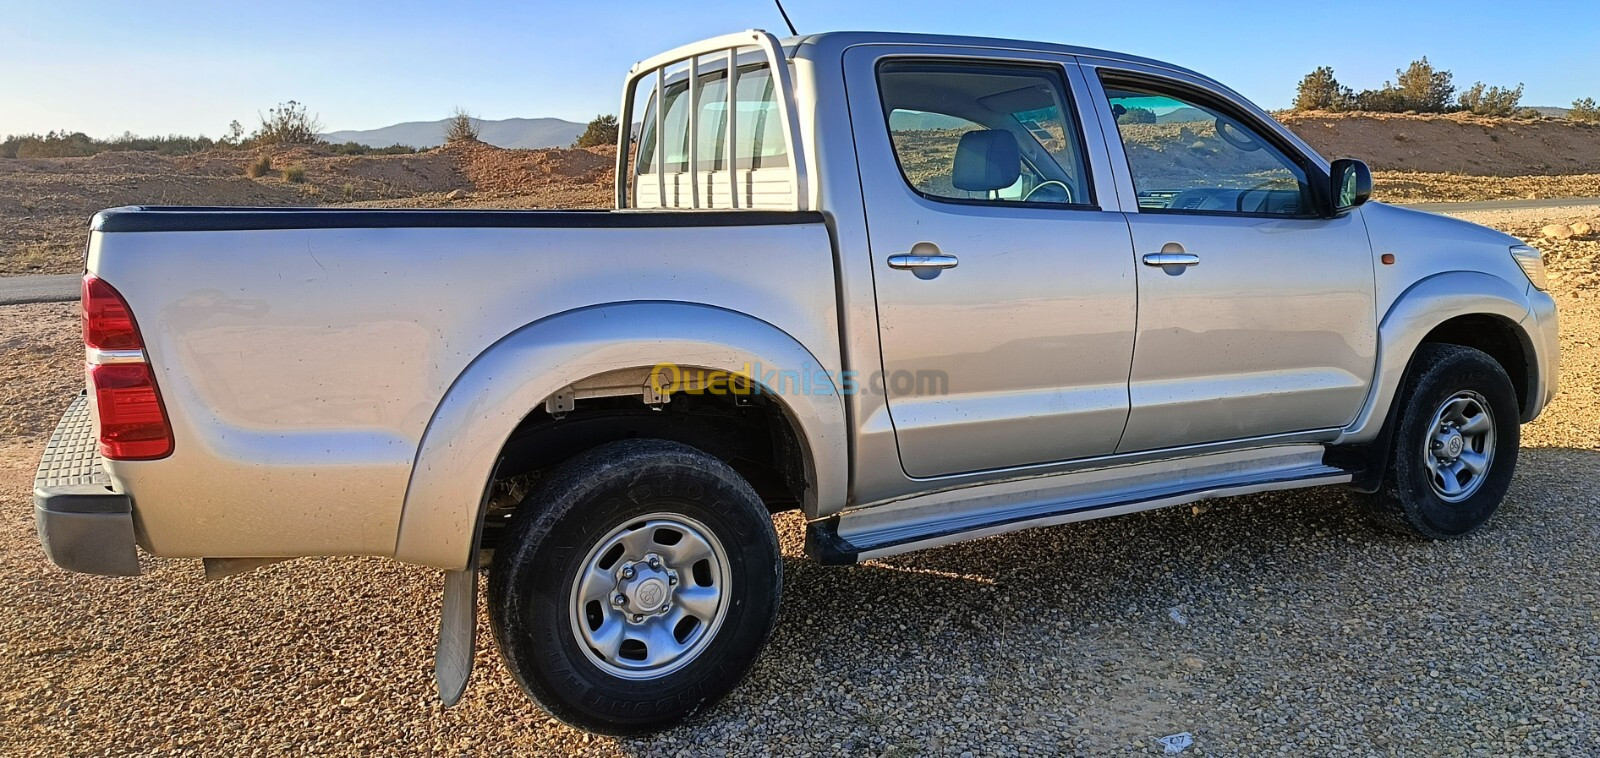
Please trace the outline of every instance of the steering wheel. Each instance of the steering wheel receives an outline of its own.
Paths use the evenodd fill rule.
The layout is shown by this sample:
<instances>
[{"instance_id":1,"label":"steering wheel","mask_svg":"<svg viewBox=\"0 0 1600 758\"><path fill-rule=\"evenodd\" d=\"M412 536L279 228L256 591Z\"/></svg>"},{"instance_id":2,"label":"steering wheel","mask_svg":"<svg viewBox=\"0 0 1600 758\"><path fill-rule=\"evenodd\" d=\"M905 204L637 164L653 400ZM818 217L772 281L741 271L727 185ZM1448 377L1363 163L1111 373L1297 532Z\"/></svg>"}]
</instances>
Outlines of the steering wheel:
<instances>
[{"instance_id":1,"label":"steering wheel","mask_svg":"<svg viewBox=\"0 0 1600 758\"><path fill-rule=\"evenodd\" d=\"M1065 203L1073 203L1073 194L1070 186L1064 182L1057 180L1047 180L1031 189L1023 198L1023 202L1030 202L1036 193L1045 188L1053 185L1060 188L1065 195Z\"/></svg>"},{"instance_id":2,"label":"steering wheel","mask_svg":"<svg viewBox=\"0 0 1600 758\"><path fill-rule=\"evenodd\" d=\"M1244 213L1245 198L1251 193L1259 191L1270 191L1270 188L1275 184L1275 180L1269 180L1240 191L1236 199L1236 212Z\"/></svg>"},{"instance_id":3,"label":"steering wheel","mask_svg":"<svg viewBox=\"0 0 1600 758\"><path fill-rule=\"evenodd\" d=\"M1226 118L1218 117L1213 124L1219 137L1234 147L1246 152L1253 152L1261 149L1263 145L1250 133Z\"/></svg>"}]
</instances>

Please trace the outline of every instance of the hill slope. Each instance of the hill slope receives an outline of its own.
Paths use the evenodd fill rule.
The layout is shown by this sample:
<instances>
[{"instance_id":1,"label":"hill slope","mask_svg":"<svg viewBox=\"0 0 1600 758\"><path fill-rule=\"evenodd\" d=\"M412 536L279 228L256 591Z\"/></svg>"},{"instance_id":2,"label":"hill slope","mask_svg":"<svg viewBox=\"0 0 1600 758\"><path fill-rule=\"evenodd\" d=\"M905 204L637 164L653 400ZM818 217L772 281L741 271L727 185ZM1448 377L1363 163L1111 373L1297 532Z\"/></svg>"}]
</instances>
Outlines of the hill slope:
<instances>
[{"instance_id":1,"label":"hill slope","mask_svg":"<svg viewBox=\"0 0 1600 758\"><path fill-rule=\"evenodd\" d=\"M514 118L499 120L476 120L480 128L480 138L483 142L503 148L531 149L553 147L568 147L584 130L586 125L555 118ZM332 143L354 142L380 147L398 144L421 148L433 147L442 144L449 119L425 122L409 122L368 130L345 130L326 133L322 137Z\"/></svg>"},{"instance_id":2,"label":"hill slope","mask_svg":"<svg viewBox=\"0 0 1600 758\"><path fill-rule=\"evenodd\" d=\"M1375 170L1416 171L1503 177L1600 173L1600 126L1561 120L1523 121L1458 114L1440 115L1412 115L1369 113L1290 113L1273 114L1327 158L1352 157L1364 160Z\"/></svg>"}]
</instances>

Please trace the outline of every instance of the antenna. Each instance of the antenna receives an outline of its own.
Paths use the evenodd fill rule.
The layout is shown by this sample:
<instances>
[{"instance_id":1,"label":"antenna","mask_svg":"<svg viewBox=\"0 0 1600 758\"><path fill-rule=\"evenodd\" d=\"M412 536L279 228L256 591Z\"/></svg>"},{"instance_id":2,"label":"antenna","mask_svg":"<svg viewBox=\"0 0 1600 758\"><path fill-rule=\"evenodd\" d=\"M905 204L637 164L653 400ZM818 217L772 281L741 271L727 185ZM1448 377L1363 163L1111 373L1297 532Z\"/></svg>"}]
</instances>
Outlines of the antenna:
<instances>
[{"instance_id":1,"label":"antenna","mask_svg":"<svg viewBox=\"0 0 1600 758\"><path fill-rule=\"evenodd\" d=\"M774 0L775 3L792 36L799 36L797 31L782 5L781 0Z\"/></svg>"}]
</instances>

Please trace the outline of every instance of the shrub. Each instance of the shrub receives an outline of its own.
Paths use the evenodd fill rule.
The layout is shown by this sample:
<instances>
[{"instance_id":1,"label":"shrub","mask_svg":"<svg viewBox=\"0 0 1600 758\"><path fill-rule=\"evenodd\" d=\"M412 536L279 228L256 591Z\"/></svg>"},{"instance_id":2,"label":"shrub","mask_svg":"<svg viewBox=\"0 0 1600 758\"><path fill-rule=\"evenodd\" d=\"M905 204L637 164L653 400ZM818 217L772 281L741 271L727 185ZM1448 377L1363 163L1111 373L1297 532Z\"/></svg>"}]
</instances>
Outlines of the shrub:
<instances>
[{"instance_id":1,"label":"shrub","mask_svg":"<svg viewBox=\"0 0 1600 758\"><path fill-rule=\"evenodd\" d=\"M380 155L411 154L419 152L417 148L398 144L380 148L351 141L338 144L326 144L327 149L332 153L338 155L367 155L371 154Z\"/></svg>"},{"instance_id":2,"label":"shrub","mask_svg":"<svg viewBox=\"0 0 1600 758\"><path fill-rule=\"evenodd\" d=\"M256 160L248 164L245 171L246 175L251 178L259 178L267 174L272 169L270 156L262 155Z\"/></svg>"},{"instance_id":3,"label":"shrub","mask_svg":"<svg viewBox=\"0 0 1600 758\"><path fill-rule=\"evenodd\" d=\"M1304 77L1299 84L1293 109L1303 111L1312 110L1343 111L1348 110L1354 106L1355 97L1351 89L1340 84L1336 79L1332 68L1324 66L1316 69Z\"/></svg>"},{"instance_id":4,"label":"shrub","mask_svg":"<svg viewBox=\"0 0 1600 758\"><path fill-rule=\"evenodd\" d=\"M1567 117L1572 120L1580 122L1600 124L1600 107L1593 98L1583 98L1573 101Z\"/></svg>"},{"instance_id":5,"label":"shrub","mask_svg":"<svg viewBox=\"0 0 1600 758\"><path fill-rule=\"evenodd\" d=\"M250 139L252 145L301 144L314 144L320 141L319 136L322 126L317 118L308 114L305 106L295 101L291 100L269 109L266 115L260 115L260 126Z\"/></svg>"},{"instance_id":6,"label":"shrub","mask_svg":"<svg viewBox=\"0 0 1600 758\"><path fill-rule=\"evenodd\" d=\"M1355 95L1356 109L1363 111L1388 112L1398 113L1407 110L1404 96L1391 84L1386 82L1383 88L1363 91Z\"/></svg>"},{"instance_id":7,"label":"shrub","mask_svg":"<svg viewBox=\"0 0 1600 758\"><path fill-rule=\"evenodd\" d=\"M128 133L109 139L94 139L80 132L53 131L43 135L35 134L10 135L0 142L0 157L21 158L84 157L107 151L141 151L172 155L188 154L212 148L218 143L210 138L173 135L162 137L141 137Z\"/></svg>"},{"instance_id":8,"label":"shrub","mask_svg":"<svg viewBox=\"0 0 1600 758\"><path fill-rule=\"evenodd\" d=\"M354 201L355 197L355 187L353 183L346 182L342 188L342 194L345 201L350 202Z\"/></svg>"},{"instance_id":9,"label":"shrub","mask_svg":"<svg viewBox=\"0 0 1600 758\"><path fill-rule=\"evenodd\" d=\"M572 146L580 148L611 144L616 144L619 137L619 130L617 118L613 115L599 115L588 123L585 130L574 142Z\"/></svg>"},{"instance_id":10,"label":"shrub","mask_svg":"<svg viewBox=\"0 0 1600 758\"><path fill-rule=\"evenodd\" d=\"M282 171L282 178L286 181L294 183L300 183L305 181L305 169L303 165L296 164L285 167Z\"/></svg>"},{"instance_id":11,"label":"shrub","mask_svg":"<svg viewBox=\"0 0 1600 758\"><path fill-rule=\"evenodd\" d=\"M1397 70L1396 88L1407 107L1425 113L1441 113L1449 109L1454 97L1453 75L1450 71L1435 69L1425 56L1413 62L1404 70Z\"/></svg>"},{"instance_id":12,"label":"shrub","mask_svg":"<svg viewBox=\"0 0 1600 758\"><path fill-rule=\"evenodd\" d=\"M448 143L467 141L478 141L480 132L478 122L463 109L457 107L452 116L447 122L445 138Z\"/></svg>"},{"instance_id":13,"label":"shrub","mask_svg":"<svg viewBox=\"0 0 1600 758\"><path fill-rule=\"evenodd\" d=\"M1158 122L1154 110L1138 107L1133 108L1124 108L1121 113L1116 113L1116 119L1119 124L1153 124Z\"/></svg>"},{"instance_id":14,"label":"shrub","mask_svg":"<svg viewBox=\"0 0 1600 758\"><path fill-rule=\"evenodd\" d=\"M1514 89L1496 86L1490 87L1478 82L1460 93L1458 102L1461 109L1479 115L1509 117L1517 113L1524 86L1520 82Z\"/></svg>"}]
</instances>

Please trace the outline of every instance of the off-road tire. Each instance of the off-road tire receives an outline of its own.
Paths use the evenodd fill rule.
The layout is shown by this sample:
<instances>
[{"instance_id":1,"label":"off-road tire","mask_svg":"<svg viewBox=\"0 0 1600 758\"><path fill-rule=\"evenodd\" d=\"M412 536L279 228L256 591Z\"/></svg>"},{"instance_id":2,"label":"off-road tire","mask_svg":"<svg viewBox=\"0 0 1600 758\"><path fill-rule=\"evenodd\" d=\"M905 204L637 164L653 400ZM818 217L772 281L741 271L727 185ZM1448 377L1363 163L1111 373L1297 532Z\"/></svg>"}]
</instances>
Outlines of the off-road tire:
<instances>
[{"instance_id":1,"label":"off-road tire","mask_svg":"<svg viewBox=\"0 0 1600 758\"><path fill-rule=\"evenodd\" d=\"M1458 539L1476 532L1494 515L1507 493L1517 460L1520 435L1519 408L1513 385L1502 366L1480 350L1456 345L1429 343L1419 347L1396 402L1400 403L1388 470L1380 490L1364 499L1377 524L1390 530L1431 539ZM1449 502L1436 492L1427 456L1435 416L1446 401L1461 392L1474 393L1486 402L1493 425L1493 452L1486 474L1474 493L1459 502Z\"/></svg>"},{"instance_id":2,"label":"off-road tire","mask_svg":"<svg viewBox=\"0 0 1600 758\"><path fill-rule=\"evenodd\" d=\"M509 525L490 568L487 599L492 629L504 661L526 694L552 716L575 727L611 735L634 735L662 730L715 703L738 684L764 646L775 623L781 591L782 559L770 514L751 486L725 463L692 447L662 440L638 439L605 444L563 463L524 500ZM571 605L577 573L605 535L645 514L677 513L707 528L726 553L729 580L724 599L725 614L703 649L679 669L647 680L620 678L597 665L573 628Z\"/></svg>"}]
</instances>

